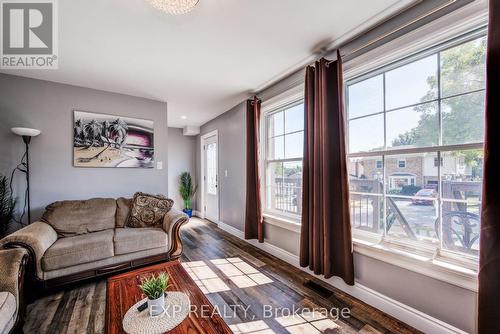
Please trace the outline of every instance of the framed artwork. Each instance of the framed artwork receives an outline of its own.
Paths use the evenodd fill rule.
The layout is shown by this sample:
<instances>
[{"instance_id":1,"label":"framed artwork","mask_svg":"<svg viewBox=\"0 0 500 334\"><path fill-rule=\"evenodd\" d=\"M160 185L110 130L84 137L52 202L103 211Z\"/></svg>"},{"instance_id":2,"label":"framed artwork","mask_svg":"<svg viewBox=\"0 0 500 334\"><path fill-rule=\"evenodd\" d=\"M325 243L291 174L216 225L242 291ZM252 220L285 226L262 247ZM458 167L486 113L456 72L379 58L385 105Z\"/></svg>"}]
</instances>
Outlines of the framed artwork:
<instances>
[{"instance_id":1,"label":"framed artwork","mask_svg":"<svg viewBox=\"0 0 500 334\"><path fill-rule=\"evenodd\" d=\"M150 120L87 112L74 110L74 132L73 165L76 167L108 167L149 168L154 168L154 122Z\"/></svg>"}]
</instances>

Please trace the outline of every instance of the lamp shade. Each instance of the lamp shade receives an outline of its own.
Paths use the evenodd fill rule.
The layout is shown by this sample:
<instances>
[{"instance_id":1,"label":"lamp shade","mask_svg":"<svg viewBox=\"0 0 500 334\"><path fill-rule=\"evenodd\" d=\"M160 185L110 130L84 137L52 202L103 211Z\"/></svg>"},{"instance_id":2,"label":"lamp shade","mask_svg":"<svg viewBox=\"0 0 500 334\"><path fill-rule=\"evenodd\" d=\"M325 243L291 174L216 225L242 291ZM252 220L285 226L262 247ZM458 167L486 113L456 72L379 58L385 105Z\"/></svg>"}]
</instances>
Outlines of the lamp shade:
<instances>
[{"instance_id":1,"label":"lamp shade","mask_svg":"<svg viewBox=\"0 0 500 334\"><path fill-rule=\"evenodd\" d=\"M33 137L38 136L41 132L40 130L29 128L19 127L10 128L12 129L10 130L15 134L21 136L26 136Z\"/></svg>"}]
</instances>

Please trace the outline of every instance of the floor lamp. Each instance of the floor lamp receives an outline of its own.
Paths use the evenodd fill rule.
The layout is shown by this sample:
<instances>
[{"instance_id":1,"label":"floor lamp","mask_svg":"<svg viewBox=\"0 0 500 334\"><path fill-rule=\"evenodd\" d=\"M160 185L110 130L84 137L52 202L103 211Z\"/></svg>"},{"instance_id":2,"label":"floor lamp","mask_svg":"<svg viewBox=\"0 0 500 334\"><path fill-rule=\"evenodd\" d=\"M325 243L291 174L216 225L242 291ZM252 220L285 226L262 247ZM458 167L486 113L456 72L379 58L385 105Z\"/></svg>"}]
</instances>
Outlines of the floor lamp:
<instances>
[{"instance_id":1,"label":"floor lamp","mask_svg":"<svg viewBox=\"0 0 500 334\"><path fill-rule=\"evenodd\" d=\"M32 223L31 222L30 199L30 181L29 176L30 178L29 161L29 145L32 137L38 136L41 132L40 130L28 128L19 127L15 127L10 130L15 134L22 137L23 141L25 144L25 153L22 160L26 159L26 162L21 161L21 165L23 165L26 169L20 169L18 165L17 169L25 173L26 177L26 186L27 184L25 199L25 204L27 203L28 224Z\"/></svg>"}]
</instances>

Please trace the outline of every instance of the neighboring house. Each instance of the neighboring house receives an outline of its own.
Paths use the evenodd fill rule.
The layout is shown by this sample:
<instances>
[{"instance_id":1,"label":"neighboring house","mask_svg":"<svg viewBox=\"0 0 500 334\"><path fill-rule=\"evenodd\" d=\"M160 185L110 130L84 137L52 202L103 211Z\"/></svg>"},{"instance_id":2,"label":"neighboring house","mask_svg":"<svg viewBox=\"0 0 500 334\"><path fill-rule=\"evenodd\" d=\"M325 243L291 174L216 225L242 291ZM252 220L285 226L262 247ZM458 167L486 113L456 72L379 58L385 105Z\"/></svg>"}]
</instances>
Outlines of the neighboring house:
<instances>
[{"instance_id":1,"label":"neighboring house","mask_svg":"<svg viewBox=\"0 0 500 334\"><path fill-rule=\"evenodd\" d=\"M388 190L400 190L404 186L413 185L421 188L438 186L438 159L436 154L423 153L425 154L409 154L404 156L394 157L386 157L385 160ZM381 158L364 158L356 161L349 161L349 172L351 179L369 179L382 181L383 177L383 163ZM441 157L441 173L443 180L451 180L465 181L471 179L471 168L466 165L463 157L443 153Z\"/></svg>"}]
</instances>

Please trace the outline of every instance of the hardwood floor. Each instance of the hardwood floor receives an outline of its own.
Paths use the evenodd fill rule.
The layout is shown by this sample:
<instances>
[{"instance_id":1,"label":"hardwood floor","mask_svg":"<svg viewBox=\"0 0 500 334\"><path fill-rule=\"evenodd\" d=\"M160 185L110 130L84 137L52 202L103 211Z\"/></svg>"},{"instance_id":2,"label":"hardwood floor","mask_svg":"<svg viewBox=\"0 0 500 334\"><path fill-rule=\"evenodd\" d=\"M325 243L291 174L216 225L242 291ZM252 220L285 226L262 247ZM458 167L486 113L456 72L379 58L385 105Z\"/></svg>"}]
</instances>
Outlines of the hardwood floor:
<instances>
[{"instance_id":1,"label":"hardwood floor","mask_svg":"<svg viewBox=\"0 0 500 334\"><path fill-rule=\"evenodd\" d=\"M420 333L420 332L324 283L296 268L240 240L217 228L214 224L195 218L182 228L181 235L185 247L182 262L189 273L235 333L263 334L280 333L366 333ZM105 289L105 280L83 285L75 289L59 292L42 298L28 306L27 318L24 328L25 333L104 333ZM333 315L326 317L324 313L325 309ZM343 310L346 317L336 315ZM315 308L316 312L304 312Z\"/></svg>"}]
</instances>

